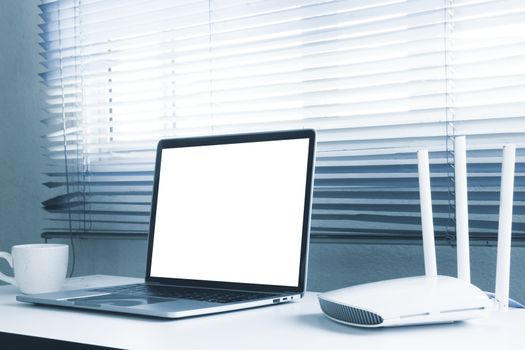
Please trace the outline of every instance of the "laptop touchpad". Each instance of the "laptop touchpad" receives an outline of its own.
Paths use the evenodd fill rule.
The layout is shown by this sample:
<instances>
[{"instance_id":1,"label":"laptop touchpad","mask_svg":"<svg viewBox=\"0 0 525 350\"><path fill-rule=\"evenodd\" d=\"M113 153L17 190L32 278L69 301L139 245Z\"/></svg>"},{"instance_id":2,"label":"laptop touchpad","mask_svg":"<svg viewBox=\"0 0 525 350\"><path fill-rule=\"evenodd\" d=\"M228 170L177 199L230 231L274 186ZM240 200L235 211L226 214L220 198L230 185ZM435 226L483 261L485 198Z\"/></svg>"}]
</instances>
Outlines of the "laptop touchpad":
<instances>
[{"instance_id":1,"label":"laptop touchpad","mask_svg":"<svg viewBox=\"0 0 525 350\"><path fill-rule=\"evenodd\" d=\"M93 306L98 305L107 305L127 307L133 306L153 304L170 301L170 299L161 298L155 297L148 297L134 296L123 294L108 294L106 295L101 295L89 297L80 298L76 298L71 300L74 304L78 304L80 305L85 304Z\"/></svg>"}]
</instances>

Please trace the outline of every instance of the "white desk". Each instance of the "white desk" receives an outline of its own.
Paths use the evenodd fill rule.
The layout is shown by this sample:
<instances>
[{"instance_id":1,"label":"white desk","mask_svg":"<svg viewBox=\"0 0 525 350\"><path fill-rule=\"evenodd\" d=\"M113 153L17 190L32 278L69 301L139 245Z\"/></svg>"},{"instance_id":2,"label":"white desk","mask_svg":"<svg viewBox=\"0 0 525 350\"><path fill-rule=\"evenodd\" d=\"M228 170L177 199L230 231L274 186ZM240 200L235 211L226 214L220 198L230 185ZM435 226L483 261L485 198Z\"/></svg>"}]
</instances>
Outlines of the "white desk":
<instances>
[{"instance_id":1,"label":"white desk","mask_svg":"<svg viewBox=\"0 0 525 350\"><path fill-rule=\"evenodd\" d=\"M279 349L403 349L437 349L441 350L464 349L474 350L481 349L507 350L512 349L525 349L525 310L512 310L505 314L499 314L487 319L444 325L375 329L359 329L338 324L329 320L322 315L315 293L308 293L302 301L292 303L208 316L177 320L166 320L33 305L15 301L15 287L3 285L0 289L0 332L12 333L120 348L145 349L260 349L268 350ZM137 279L99 275L75 278L67 282L67 288L107 285L139 281Z\"/></svg>"}]
</instances>

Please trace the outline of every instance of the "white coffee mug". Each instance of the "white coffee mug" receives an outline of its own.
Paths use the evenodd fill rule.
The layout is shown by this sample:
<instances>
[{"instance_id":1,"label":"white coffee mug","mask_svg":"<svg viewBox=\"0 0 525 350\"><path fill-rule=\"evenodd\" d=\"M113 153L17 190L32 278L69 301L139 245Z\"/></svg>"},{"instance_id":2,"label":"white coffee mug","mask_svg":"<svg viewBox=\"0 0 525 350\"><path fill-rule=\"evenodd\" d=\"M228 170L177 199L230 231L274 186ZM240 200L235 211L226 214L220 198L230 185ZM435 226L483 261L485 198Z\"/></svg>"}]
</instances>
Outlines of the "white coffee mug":
<instances>
[{"instance_id":1,"label":"white coffee mug","mask_svg":"<svg viewBox=\"0 0 525 350\"><path fill-rule=\"evenodd\" d=\"M13 246L10 254L6 252L0 252L0 258L4 258L14 270L14 278L0 272L0 280L15 285L23 293L28 294L45 293L58 291L62 288L67 272L69 246L64 244L26 244Z\"/></svg>"}]
</instances>

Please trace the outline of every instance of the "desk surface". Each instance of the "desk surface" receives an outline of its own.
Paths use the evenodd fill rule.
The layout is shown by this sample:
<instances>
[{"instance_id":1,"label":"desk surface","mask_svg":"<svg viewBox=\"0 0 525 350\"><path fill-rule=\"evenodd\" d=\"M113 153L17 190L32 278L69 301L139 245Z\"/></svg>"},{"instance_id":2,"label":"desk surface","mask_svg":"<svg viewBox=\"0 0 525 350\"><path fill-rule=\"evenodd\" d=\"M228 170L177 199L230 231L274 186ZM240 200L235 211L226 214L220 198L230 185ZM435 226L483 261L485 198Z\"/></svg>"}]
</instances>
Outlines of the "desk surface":
<instances>
[{"instance_id":1,"label":"desk surface","mask_svg":"<svg viewBox=\"0 0 525 350\"><path fill-rule=\"evenodd\" d=\"M315 293L307 293L303 300L291 303L207 316L176 320L157 319L35 305L20 303L15 300L16 288L4 285L0 290L0 332L4 332L121 348L144 349L316 349L426 349L456 349L469 347L473 350L482 349L525 349L525 310L512 310L504 314L496 314L486 319L443 325L374 329L360 329L337 324L324 317L319 307ZM139 279L98 275L74 278L67 281L67 289L135 282Z\"/></svg>"}]
</instances>

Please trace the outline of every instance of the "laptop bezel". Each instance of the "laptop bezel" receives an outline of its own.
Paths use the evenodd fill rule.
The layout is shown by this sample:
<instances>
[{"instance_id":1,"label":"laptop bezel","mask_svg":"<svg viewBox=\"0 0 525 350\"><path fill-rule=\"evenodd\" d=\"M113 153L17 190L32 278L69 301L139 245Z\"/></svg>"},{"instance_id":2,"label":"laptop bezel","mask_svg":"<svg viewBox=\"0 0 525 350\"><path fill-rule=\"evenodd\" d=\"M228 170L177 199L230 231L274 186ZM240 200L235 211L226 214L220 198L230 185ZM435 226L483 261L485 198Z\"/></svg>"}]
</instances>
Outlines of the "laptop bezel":
<instances>
[{"instance_id":1,"label":"laptop bezel","mask_svg":"<svg viewBox=\"0 0 525 350\"><path fill-rule=\"evenodd\" d=\"M307 258L309 241L310 221L315 153L315 131L310 129L242 134L237 134L186 138L164 139L159 141L157 146L149 230L146 274L145 279L146 283L195 287L203 288L237 290L279 293L304 293L306 286ZM214 145L240 143L285 140L298 139L305 138L309 140L305 195L299 273L297 286L288 286L242 283L185 279L151 276L151 267L155 228L155 222L161 162L162 158L162 150L171 148Z\"/></svg>"}]
</instances>

